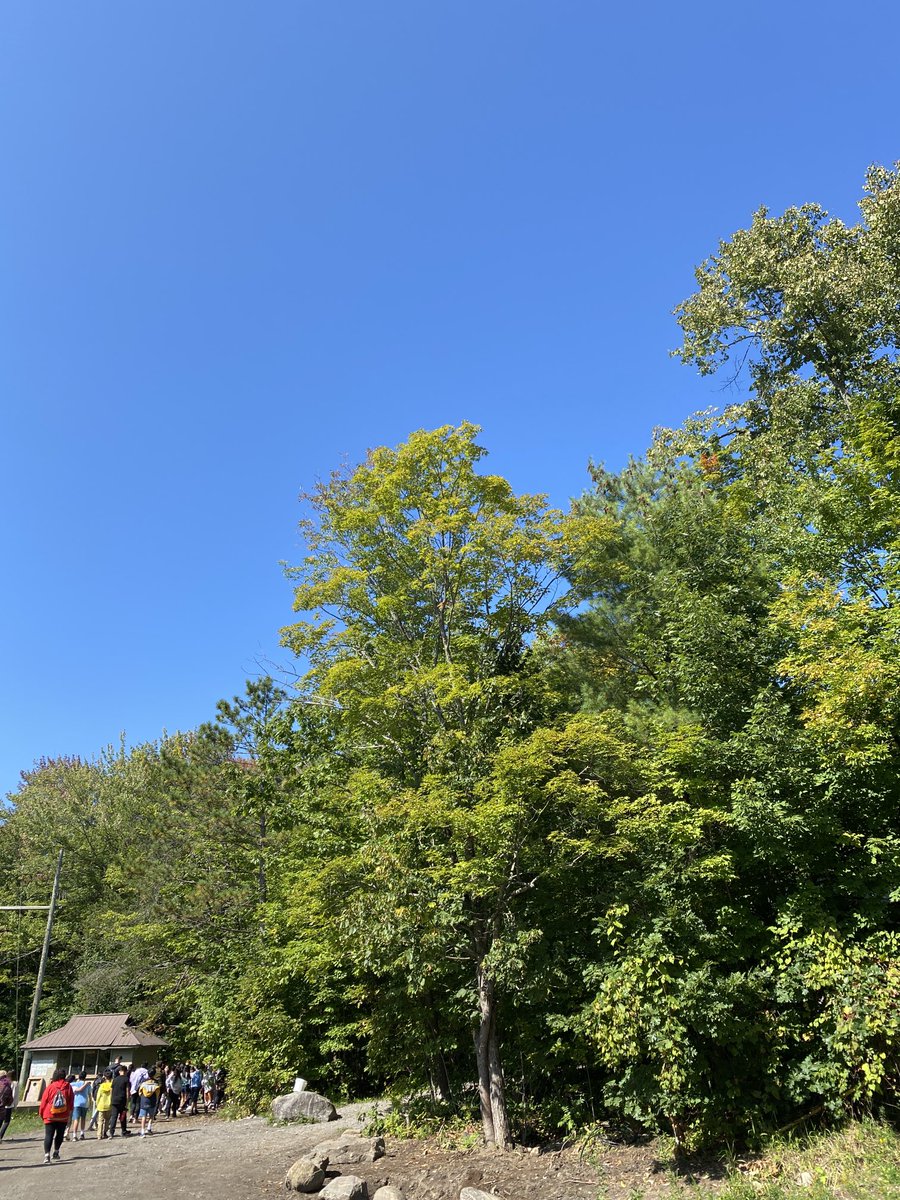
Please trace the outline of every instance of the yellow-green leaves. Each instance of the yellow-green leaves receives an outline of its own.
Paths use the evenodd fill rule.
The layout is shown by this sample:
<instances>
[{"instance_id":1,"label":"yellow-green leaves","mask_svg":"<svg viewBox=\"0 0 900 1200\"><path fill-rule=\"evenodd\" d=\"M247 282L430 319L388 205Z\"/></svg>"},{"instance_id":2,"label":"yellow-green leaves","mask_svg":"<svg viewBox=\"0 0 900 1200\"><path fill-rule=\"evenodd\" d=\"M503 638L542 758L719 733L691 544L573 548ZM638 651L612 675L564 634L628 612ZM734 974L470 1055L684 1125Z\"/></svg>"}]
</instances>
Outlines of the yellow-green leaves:
<instances>
[{"instance_id":1,"label":"yellow-green leaves","mask_svg":"<svg viewBox=\"0 0 900 1200\"><path fill-rule=\"evenodd\" d=\"M482 752L526 718L538 698L521 670L534 637L548 622L557 593L560 521L539 496L517 496L504 479L476 470L485 452L476 442L477 427L467 424L414 433L401 447L373 449L364 464L333 477L306 498L312 514L302 525L310 552L302 564L288 572L297 582L294 607L310 616L283 631L285 643L308 661L307 687L339 705L346 734L354 725L361 745L368 744L381 763L411 777Z\"/></svg>"}]
</instances>

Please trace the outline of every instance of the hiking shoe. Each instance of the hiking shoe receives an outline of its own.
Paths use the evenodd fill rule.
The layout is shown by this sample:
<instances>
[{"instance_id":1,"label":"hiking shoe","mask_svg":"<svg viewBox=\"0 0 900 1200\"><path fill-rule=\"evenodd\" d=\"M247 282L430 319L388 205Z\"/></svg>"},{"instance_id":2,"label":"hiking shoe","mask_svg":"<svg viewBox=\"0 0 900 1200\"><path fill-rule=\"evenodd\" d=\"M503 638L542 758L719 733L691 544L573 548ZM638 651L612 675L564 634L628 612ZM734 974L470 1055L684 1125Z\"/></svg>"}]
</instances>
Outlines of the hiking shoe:
<instances>
[{"instance_id":1,"label":"hiking shoe","mask_svg":"<svg viewBox=\"0 0 900 1200\"><path fill-rule=\"evenodd\" d=\"M60 1155L59 1151L55 1151L52 1155L52 1159L55 1161L59 1161L60 1159Z\"/></svg>"},{"instance_id":2,"label":"hiking shoe","mask_svg":"<svg viewBox=\"0 0 900 1200\"><path fill-rule=\"evenodd\" d=\"M51 1160L50 1154L49 1153L45 1153L43 1161L45 1164L49 1164Z\"/></svg>"}]
</instances>

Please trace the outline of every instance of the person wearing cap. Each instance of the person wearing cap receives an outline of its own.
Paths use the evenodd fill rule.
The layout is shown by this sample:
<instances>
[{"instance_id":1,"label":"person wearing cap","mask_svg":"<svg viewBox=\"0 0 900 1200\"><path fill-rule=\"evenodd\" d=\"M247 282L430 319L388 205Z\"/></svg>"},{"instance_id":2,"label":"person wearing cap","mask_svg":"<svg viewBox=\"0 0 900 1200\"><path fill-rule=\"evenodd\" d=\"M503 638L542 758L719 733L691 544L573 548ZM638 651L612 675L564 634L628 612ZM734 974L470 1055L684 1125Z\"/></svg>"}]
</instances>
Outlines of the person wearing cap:
<instances>
[{"instance_id":1,"label":"person wearing cap","mask_svg":"<svg viewBox=\"0 0 900 1200\"><path fill-rule=\"evenodd\" d=\"M11 1080L6 1070L0 1069L0 1142L2 1142L11 1121L14 1100Z\"/></svg>"}]
</instances>

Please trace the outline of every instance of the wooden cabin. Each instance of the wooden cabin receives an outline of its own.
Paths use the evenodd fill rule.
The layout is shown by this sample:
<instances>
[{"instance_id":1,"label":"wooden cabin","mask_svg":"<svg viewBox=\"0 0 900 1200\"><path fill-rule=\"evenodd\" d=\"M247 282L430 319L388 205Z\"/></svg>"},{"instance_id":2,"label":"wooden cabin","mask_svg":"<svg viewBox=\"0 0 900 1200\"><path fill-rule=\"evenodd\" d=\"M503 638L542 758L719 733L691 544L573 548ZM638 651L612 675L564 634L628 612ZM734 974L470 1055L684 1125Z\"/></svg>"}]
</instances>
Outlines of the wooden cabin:
<instances>
[{"instance_id":1,"label":"wooden cabin","mask_svg":"<svg viewBox=\"0 0 900 1200\"><path fill-rule=\"evenodd\" d=\"M28 1082L20 1104L24 1106L37 1104L43 1089L43 1084L50 1080L55 1070L62 1069L69 1073L84 1071L92 1077L103 1071L119 1056L127 1066L155 1063L170 1043L138 1026L128 1013L103 1013L72 1016L65 1025L24 1044L23 1049L30 1051L32 1056Z\"/></svg>"}]
</instances>

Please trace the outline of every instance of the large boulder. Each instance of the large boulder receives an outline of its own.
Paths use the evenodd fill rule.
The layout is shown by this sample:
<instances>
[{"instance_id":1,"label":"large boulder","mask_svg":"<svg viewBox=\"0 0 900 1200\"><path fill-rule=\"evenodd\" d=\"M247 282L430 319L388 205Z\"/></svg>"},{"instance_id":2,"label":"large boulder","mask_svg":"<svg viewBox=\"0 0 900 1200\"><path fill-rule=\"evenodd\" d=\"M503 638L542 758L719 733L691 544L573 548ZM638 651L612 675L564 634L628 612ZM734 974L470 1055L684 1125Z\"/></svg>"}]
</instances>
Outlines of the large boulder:
<instances>
[{"instance_id":1,"label":"large boulder","mask_svg":"<svg viewBox=\"0 0 900 1200\"><path fill-rule=\"evenodd\" d=\"M337 1119L338 1115L334 1105L326 1098L314 1092L301 1091L278 1097L272 1103L272 1115L275 1120L284 1122L301 1121L325 1122Z\"/></svg>"},{"instance_id":2,"label":"large boulder","mask_svg":"<svg viewBox=\"0 0 900 1200\"><path fill-rule=\"evenodd\" d=\"M285 1178L285 1190L301 1193L315 1193L320 1191L325 1181L325 1169L328 1165L327 1159L323 1160L318 1157L300 1157L289 1169Z\"/></svg>"},{"instance_id":3,"label":"large boulder","mask_svg":"<svg viewBox=\"0 0 900 1200\"><path fill-rule=\"evenodd\" d=\"M391 1186L382 1186L376 1190L371 1200L404 1200L403 1194L398 1188Z\"/></svg>"},{"instance_id":4,"label":"large boulder","mask_svg":"<svg viewBox=\"0 0 900 1200\"><path fill-rule=\"evenodd\" d=\"M385 1154L385 1143L382 1137L369 1138L349 1133L338 1138L320 1143L316 1146L314 1152L316 1156L326 1157L331 1167L352 1165L367 1162L374 1162Z\"/></svg>"},{"instance_id":5,"label":"large boulder","mask_svg":"<svg viewBox=\"0 0 900 1200\"><path fill-rule=\"evenodd\" d=\"M366 1181L359 1177L351 1175L342 1175L331 1180L319 1194L319 1200L368 1200L368 1189Z\"/></svg>"}]
</instances>

